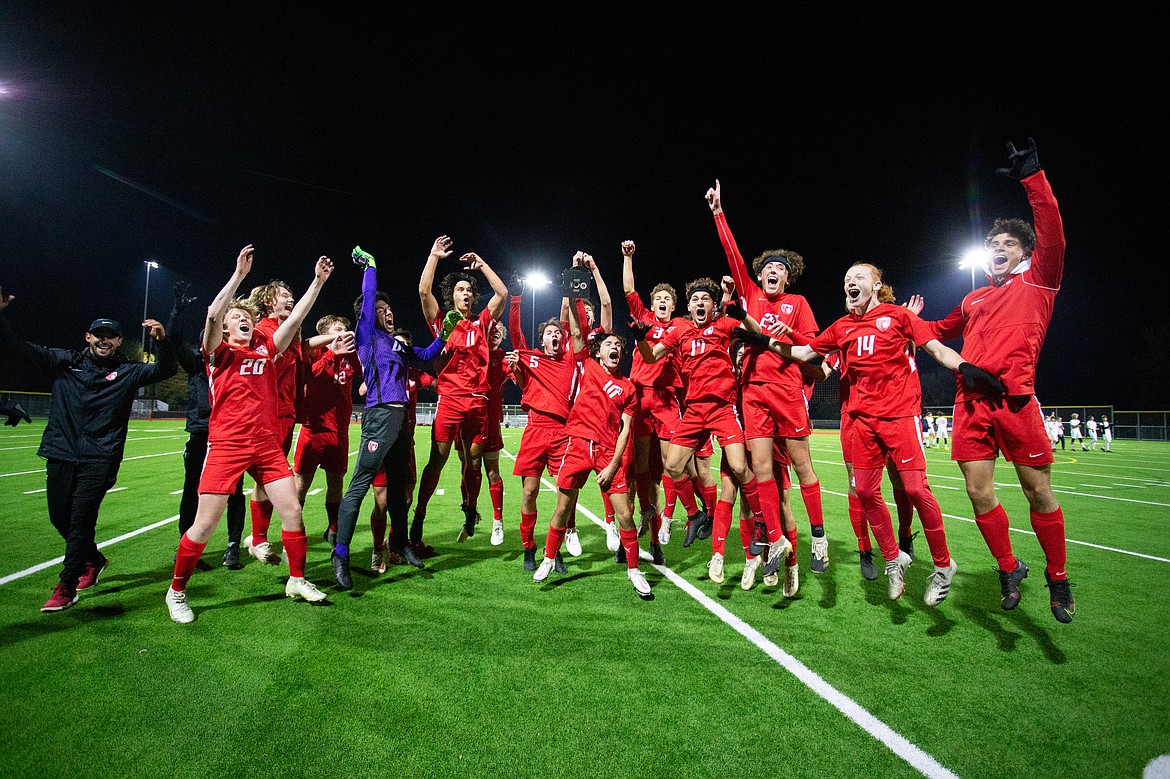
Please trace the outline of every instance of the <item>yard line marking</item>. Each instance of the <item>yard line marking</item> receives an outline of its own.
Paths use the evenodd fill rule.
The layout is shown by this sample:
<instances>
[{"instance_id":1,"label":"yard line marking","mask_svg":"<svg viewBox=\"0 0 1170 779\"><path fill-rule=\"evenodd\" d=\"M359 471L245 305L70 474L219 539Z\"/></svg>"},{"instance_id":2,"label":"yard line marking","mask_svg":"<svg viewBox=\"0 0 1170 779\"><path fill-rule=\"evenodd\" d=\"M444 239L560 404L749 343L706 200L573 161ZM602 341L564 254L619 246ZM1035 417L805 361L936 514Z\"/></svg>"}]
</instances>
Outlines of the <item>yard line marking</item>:
<instances>
[{"instance_id":1,"label":"yard line marking","mask_svg":"<svg viewBox=\"0 0 1170 779\"><path fill-rule=\"evenodd\" d=\"M119 491L123 491L127 489L126 487L114 487L107 490L107 494L110 493Z\"/></svg>"},{"instance_id":2,"label":"yard line marking","mask_svg":"<svg viewBox=\"0 0 1170 779\"><path fill-rule=\"evenodd\" d=\"M176 490L169 493L171 495L179 495L183 493L183 489L178 489L180 490Z\"/></svg>"},{"instance_id":3,"label":"yard line marking","mask_svg":"<svg viewBox=\"0 0 1170 779\"><path fill-rule=\"evenodd\" d=\"M123 457L123 462L132 460L145 459L157 457L178 455L183 453L181 450L180 451L159 453L155 454L141 455L130 457ZM0 473L0 478L14 476L37 474L44 474L46 469L37 469L37 470L18 472L4 473Z\"/></svg>"},{"instance_id":4,"label":"yard line marking","mask_svg":"<svg viewBox=\"0 0 1170 779\"><path fill-rule=\"evenodd\" d=\"M322 488L315 488L306 493L307 496L312 496L318 494L322 491Z\"/></svg>"},{"instance_id":5,"label":"yard line marking","mask_svg":"<svg viewBox=\"0 0 1170 779\"><path fill-rule=\"evenodd\" d=\"M23 494L28 495L34 494L47 491L47 488L39 488L41 489L36 489L24 492Z\"/></svg>"},{"instance_id":6,"label":"yard line marking","mask_svg":"<svg viewBox=\"0 0 1170 779\"><path fill-rule=\"evenodd\" d=\"M122 535L97 544L97 548L103 548L152 530L175 521L179 518L178 514L159 521ZM15 573L0 577L0 585L5 584L32 574L63 562L64 555Z\"/></svg>"},{"instance_id":7,"label":"yard line marking","mask_svg":"<svg viewBox=\"0 0 1170 779\"><path fill-rule=\"evenodd\" d=\"M960 778L928 754L871 714L856 702L827 683L817 674L752 627L704 594L666 565L654 565L647 550L640 550L640 559L649 563L670 581L702 605L723 622L743 636L787 671L896 755L929 779L958 779ZM578 502L577 511L604 529L606 522ZM515 456L503 449L502 453L515 461ZM542 476L541 482L555 487Z\"/></svg>"}]
</instances>

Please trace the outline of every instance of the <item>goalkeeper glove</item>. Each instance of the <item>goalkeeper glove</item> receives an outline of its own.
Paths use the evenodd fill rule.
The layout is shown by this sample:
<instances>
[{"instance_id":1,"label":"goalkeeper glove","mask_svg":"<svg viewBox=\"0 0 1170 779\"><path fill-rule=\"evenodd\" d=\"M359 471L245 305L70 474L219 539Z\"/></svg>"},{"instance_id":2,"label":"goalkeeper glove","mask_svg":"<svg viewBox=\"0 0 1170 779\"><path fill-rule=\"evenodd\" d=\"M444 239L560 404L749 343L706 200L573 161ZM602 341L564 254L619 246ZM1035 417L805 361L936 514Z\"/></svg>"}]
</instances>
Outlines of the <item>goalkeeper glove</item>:
<instances>
[{"instance_id":1,"label":"goalkeeper glove","mask_svg":"<svg viewBox=\"0 0 1170 779\"><path fill-rule=\"evenodd\" d=\"M1013 179L1020 180L1039 172L1041 168L1038 161L1035 140L1028 138L1029 148L1018 151L1012 142L1008 142L1007 147L1009 154L1009 167L997 168L996 173Z\"/></svg>"}]
</instances>

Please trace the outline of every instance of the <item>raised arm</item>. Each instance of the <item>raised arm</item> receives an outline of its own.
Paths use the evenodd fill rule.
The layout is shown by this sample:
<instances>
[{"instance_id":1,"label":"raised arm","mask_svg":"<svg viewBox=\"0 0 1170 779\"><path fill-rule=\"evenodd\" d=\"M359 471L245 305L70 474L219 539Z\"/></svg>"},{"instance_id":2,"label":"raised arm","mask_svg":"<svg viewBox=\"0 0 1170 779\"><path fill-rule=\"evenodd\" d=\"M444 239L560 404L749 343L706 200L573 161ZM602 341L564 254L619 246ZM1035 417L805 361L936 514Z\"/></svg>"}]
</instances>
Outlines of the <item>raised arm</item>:
<instances>
[{"instance_id":1,"label":"raised arm","mask_svg":"<svg viewBox=\"0 0 1170 779\"><path fill-rule=\"evenodd\" d=\"M605 333L613 333L613 313L612 300L605 283L594 259L590 254L584 254L581 263L591 271L598 294L600 306L598 325Z\"/></svg>"},{"instance_id":2,"label":"raised arm","mask_svg":"<svg viewBox=\"0 0 1170 779\"><path fill-rule=\"evenodd\" d=\"M508 286L478 254L472 252L461 256L461 261L468 263L467 270L477 270L482 273L491 287L494 294L487 304L487 308L491 313L494 320L498 322L502 316L508 297Z\"/></svg>"},{"instance_id":3,"label":"raised arm","mask_svg":"<svg viewBox=\"0 0 1170 779\"><path fill-rule=\"evenodd\" d=\"M721 203L721 187L718 179L714 187L709 189L706 194L706 199L714 218L720 240L724 248L731 274L735 282L739 295L745 298L755 293L758 288L754 281L749 275L746 264L730 230Z\"/></svg>"},{"instance_id":4,"label":"raised arm","mask_svg":"<svg viewBox=\"0 0 1170 779\"><path fill-rule=\"evenodd\" d=\"M633 259L636 249L634 242L629 240L622 242L621 248L623 257L623 293L626 295L636 292L634 272L633 271Z\"/></svg>"},{"instance_id":5,"label":"raised arm","mask_svg":"<svg viewBox=\"0 0 1170 779\"><path fill-rule=\"evenodd\" d=\"M511 336L513 344L517 349L529 349L522 325L522 300L524 288L524 283L519 276L513 275L508 284L509 297L508 312L508 331ZM539 339L539 333L533 336Z\"/></svg>"},{"instance_id":6,"label":"raised arm","mask_svg":"<svg viewBox=\"0 0 1170 779\"><path fill-rule=\"evenodd\" d=\"M421 275L419 285L419 293L422 312L429 329L437 318L440 312L440 306L433 293L434 279L438 261L451 255L452 238L444 234L436 239L429 254Z\"/></svg>"},{"instance_id":7,"label":"raised arm","mask_svg":"<svg viewBox=\"0 0 1170 779\"><path fill-rule=\"evenodd\" d=\"M228 307L244 279L250 271L253 263L254 247L250 244L241 249L236 261L236 267L231 277L209 305L204 329L203 348L210 355L223 340L223 320Z\"/></svg>"},{"instance_id":8,"label":"raised arm","mask_svg":"<svg viewBox=\"0 0 1170 779\"><path fill-rule=\"evenodd\" d=\"M314 304L322 287L332 273L334 267L332 262L327 256L321 256L316 263L314 280L299 300L288 317L278 328L274 334L273 339L274 345L278 353L283 352L289 345L295 337L299 336L301 325L305 317Z\"/></svg>"}]
</instances>

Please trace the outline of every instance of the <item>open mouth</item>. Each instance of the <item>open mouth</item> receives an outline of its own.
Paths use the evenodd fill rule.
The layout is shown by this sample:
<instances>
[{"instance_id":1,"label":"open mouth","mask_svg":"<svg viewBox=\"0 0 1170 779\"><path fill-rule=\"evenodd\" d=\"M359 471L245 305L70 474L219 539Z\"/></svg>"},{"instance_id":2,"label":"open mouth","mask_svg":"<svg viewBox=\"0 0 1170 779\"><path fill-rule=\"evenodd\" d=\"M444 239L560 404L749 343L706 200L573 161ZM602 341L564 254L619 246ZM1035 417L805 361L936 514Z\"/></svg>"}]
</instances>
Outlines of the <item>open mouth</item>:
<instances>
[{"instance_id":1,"label":"open mouth","mask_svg":"<svg viewBox=\"0 0 1170 779\"><path fill-rule=\"evenodd\" d=\"M1007 264L1008 260L1005 255L996 255L992 257L991 262L992 266L996 266L1003 265Z\"/></svg>"},{"instance_id":2,"label":"open mouth","mask_svg":"<svg viewBox=\"0 0 1170 779\"><path fill-rule=\"evenodd\" d=\"M854 303L860 299L861 295L861 290L857 287L846 287L846 297L849 302Z\"/></svg>"}]
</instances>

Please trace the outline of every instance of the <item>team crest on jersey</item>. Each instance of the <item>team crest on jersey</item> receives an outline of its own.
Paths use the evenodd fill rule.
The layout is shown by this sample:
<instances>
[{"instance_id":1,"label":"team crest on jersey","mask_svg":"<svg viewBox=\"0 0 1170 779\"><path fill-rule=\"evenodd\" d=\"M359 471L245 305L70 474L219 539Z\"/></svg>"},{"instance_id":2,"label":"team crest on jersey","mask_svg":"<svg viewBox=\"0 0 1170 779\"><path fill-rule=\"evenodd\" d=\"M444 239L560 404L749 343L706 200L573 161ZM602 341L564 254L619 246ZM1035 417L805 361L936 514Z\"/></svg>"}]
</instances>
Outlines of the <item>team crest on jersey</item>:
<instances>
[{"instance_id":1,"label":"team crest on jersey","mask_svg":"<svg viewBox=\"0 0 1170 779\"><path fill-rule=\"evenodd\" d=\"M372 440L367 443L367 448L370 453L373 453L377 451L379 445L377 441Z\"/></svg>"},{"instance_id":2,"label":"team crest on jersey","mask_svg":"<svg viewBox=\"0 0 1170 779\"><path fill-rule=\"evenodd\" d=\"M259 354L266 356L268 356L268 351L265 345L259 345L255 351Z\"/></svg>"},{"instance_id":3,"label":"team crest on jersey","mask_svg":"<svg viewBox=\"0 0 1170 779\"><path fill-rule=\"evenodd\" d=\"M793 313L794 309L793 305L788 303L781 303L781 311L786 315L790 315Z\"/></svg>"},{"instance_id":4,"label":"team crest on jersey","mask_svg":"<svg viewBox=\"0 0 1170 779\"><path fill-rule=\"evenodd\" d=\"M879 331L884 331L888 330L892 321L890 316L881 316L874 322Z\"/></svg>"},{"instance_id":5,"label":"team crest on jersey","mask_svg":"<svg viewBox=\"0 0 1170 779\"><path fill-rule=\"evenodd\" d=\"M116 379L118 375L117 371L113 371L105 376L106 381L112 381Z\"/></svg>"},{"instance_id":6,"label":"team crest on jersey","mask_svg":"<svg viewBox=\"0 0 1170 779\"><path fill-rule=\"evenodd\" d=\"M702 331L703 335L710 335L714 334L714 326L710 326L708 327Z\"/></svg>"}]
</instances>

